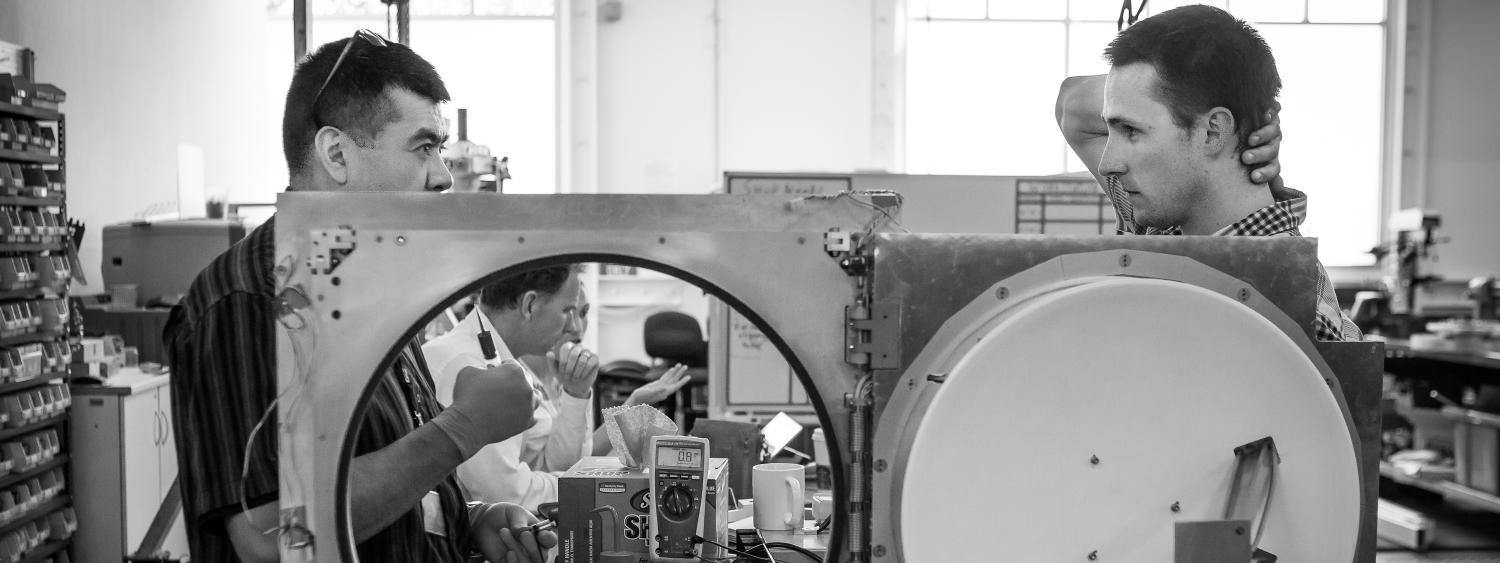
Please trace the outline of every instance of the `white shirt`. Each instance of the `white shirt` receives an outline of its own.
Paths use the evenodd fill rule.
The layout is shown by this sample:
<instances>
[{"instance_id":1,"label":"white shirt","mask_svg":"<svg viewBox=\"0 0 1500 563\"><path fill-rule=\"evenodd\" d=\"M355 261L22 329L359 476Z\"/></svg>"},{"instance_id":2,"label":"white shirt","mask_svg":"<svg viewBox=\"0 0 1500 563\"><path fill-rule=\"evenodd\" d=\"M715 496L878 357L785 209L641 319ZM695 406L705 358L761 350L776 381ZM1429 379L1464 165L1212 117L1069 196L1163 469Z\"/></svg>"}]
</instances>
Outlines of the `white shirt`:
<instances>
[{"instance_id":1,"label":"white shirt","mask_svg":"<svg viewBox=\"0 0 1500 563\"><path fill-rule=\"evenodd\" d=\"M534 425L522 433L504 441L485 446L457 468L459 481L468 499L489 502L513 502L534 511L540 503L557 501L559 475L592 451L591 401L568 395L556 381L543 382L524 365L520 363L538 398ZM485 324L495 341L497 356L493 361L484 359L477 340L480 329L480 312L477 308L450 332L423 345L423 353L431 370L440 404L451 405L457 375L463 368L495 365L514 356L486 320Z\"/></svg>"}]
</instances>

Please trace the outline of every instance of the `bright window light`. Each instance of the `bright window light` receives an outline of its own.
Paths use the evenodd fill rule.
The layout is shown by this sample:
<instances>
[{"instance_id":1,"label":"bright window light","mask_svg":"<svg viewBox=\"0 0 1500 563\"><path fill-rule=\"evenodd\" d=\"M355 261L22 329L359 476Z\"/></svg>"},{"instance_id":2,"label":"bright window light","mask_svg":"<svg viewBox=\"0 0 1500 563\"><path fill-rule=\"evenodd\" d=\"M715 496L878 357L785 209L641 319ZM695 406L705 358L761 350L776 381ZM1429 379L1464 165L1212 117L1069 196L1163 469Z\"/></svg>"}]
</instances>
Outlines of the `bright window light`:
<instances>
[{"instance_id":1,"label":"bright window light","mask_svg":"<svg viewBox=\"0 0 1500 563\"><path fill-rule=\"evenodd\" d=\"M1115 34L1120 0L1037 0L1025 3L952 0L912 0L907 30L905 132L905 172L919 174L1039 175L1081 171L1086 168L1067 148L1052 116L1057 88L1064 76L1107 73L1102 51ZM1379 242L1385 47L1385 9L1383 0L1152 0L1148 15L1193 2L1216 5L1255 25L1273 49L1284 86L1280 99L1285 136L1281 157L1286 183L1309 194L1309 217L1301 232L1320 238L1320 259L1329 266L1369 265L1374 261L1367 251Z\"/></svg>"}]
</instances>

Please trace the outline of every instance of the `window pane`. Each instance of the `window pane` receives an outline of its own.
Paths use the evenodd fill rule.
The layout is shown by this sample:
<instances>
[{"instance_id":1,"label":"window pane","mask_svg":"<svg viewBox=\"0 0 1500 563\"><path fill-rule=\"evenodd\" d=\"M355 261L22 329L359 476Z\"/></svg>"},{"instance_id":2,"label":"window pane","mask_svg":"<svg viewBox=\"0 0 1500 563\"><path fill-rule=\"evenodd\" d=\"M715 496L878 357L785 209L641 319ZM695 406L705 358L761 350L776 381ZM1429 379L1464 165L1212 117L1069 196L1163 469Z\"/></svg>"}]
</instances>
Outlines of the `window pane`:
<instances>
[{"instance_id":1,"label":"window pane","mask_svg":"<svg viewBox=\"0 0 1500 563\"><path fill-rule=\"evenodd\" d=\"M1286 136L1280 156L1287 184L1309 194L1309 217L1302 229L1303 235L1320 237L1320 256L1326 265L1353 265L1373 263L1366 251L1377 243L1381 169L1383 28L1377 25L1298 25L1257 25L1272 48L1284 86L1280 101L1283 107L1281 117ZM1340 61L1337 65L1325 64L1330 60Z\"/></svg>"},{"instance_id":2,"label":"window pane","mask_svg":"<svg viewBox=\"0 0 1500 563\"><path fill-rule=\"evenodd\" d=\"M1064 27L1062 23L978 22L912 22L908 30L907 167L910 173L978 174L1048 174L1062 171L1064 146L1051 110L1067 63L1063 57Z\"/></svg>"},{"instance_id":3,"label":"window pane","mask_svg":"<svg viewBox=\"0 0 1500 563\"><path fill-rule=\"evenodd\" d=\"M1089 22L1070 24L1068 42L1069 46L1067 76L1104 74L1108 72L1109 66L1103 57L1103 51L1108 44L1117 34L1115 23ZM1087 170L1081 160L1070 150L1064 150L1066 158L1065 171L1071 172Z\"/></svg>"},{"instance_id":4,"label":"window pane","mask_svg":"<svg viewBox=\"0 0 1500 563\"><path fill-rule=\"evenodd\" d=\"M1034 19L1061 20L1067 15L1067 0L1034 0L1023 2L1019 2L1015 0L989 0L989 17L993 19Z\"/></svg>"},{"instance_id":5,"label":"window pane","mask_svg":"<svg viewBox=\"0 0 1500 563\"><path fill-rule=\"evenodd\" d=\"M1222 9L1226 9L1226 0L1156 0L1150 2L1147 14L1152 15L1164 12L1174 8L1189 5L1199 4L1213 6Z\"/></svg>"},{"instance_id":6,"label":"window pane","mask_svg":"<svg viewBox=\"0 0 1500 563\"><path fill-rule=\"evenodd\" d=\"M309 9L314 16L327 15L367 15L384 17L387 12L387 6L378 0L310 0Z\"/></svg>"},{"instance_id":7,"label":"window pane","mask_svg":"<svg viewBox=\"0 0 1500 563\"><path fill-rule=\"evenodd\" d=\"M410 0L410 11L413 16L441 15L446 16L465 16L473 14L473 5L472 0Z\"/></svg>"},{"instance_id":8,"label":"window pane","mask_svg":"<svg viewBox=\"0 0 1500 563\"><path fill-rule=\"evenodd\" d=\"M1070 26L1068 42L1069 46L1067 76L1104 74L1108 72L1109 66L1102 56L1107 45L1117 34L1115 23L1075 23Z\"/></svg>"},{"instance_id":9,"label":"window pane","mask_svg":"<svg viewBox=\"0 0 1500 563\"><path fill-rule=\"evenodd\" d=\"M1385 0L1310 0L1308 11L1309 20L1313 22L1377 23L1384 21L1386 4Z\"/></svg>"},{"instance_id":10,"label":"window pane","mask_svg":"<svg viewBox=\"0 0 1500 563\"><path fill-rule=\"evenodd\" d=\"M474 0L474 10L477 15L518 16L552 16L555 11L555 0Z\"/></svg>"},{"instance_id":11,"label":"window pane","mask_svg":"<svg viewBox=\"0 0 1500 563\"><path fill-rule=\"evenodd\" d=\"M1306 5L1304 0L1230 0L1229 9L1236 17L1251 22L1299 22L1304 21Z\"/></svg>"},{"instance_id":12,"label":"window pane","mask_svg":"<svg viewBox=\"0 0 1500 563\"><path fill-rule=\"evenodd\" d=\"M1121 12L1122 0L1070 0L1070 19L1076 20L1116 22Z\"/></svg>"},{"instance_id":13,"label":"window pane","mask_svg":"<svg viewBox=\"0 0 1500 563\"><path fill-rule=\"evenodd\" d=\"M920 3L926 6L914 6L911 17L951 18L956 19L983 19L986 14L986 0L924 0Z\"/></svg>"}]
</instances>

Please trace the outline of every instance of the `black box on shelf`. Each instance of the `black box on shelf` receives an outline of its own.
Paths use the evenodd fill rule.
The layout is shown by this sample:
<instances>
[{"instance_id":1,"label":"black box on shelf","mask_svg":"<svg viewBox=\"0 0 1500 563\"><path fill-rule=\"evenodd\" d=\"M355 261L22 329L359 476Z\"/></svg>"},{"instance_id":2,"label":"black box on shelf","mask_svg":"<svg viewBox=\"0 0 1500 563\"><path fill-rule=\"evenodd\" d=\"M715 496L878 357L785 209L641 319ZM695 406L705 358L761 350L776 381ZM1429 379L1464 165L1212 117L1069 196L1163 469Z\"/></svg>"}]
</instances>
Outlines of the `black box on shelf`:
<instances>
[{"instance_id":1,"label":"black box on shelf","mask_svg":"<svg viewBox=\"0 0 1500 563\"><path fill-rule=\"evenodd\" d=\"M33 95L34 87L32 82L24 77L11 74L0 74L0 102L18 105L29 105L29 98Z\"/></svg>"},{"instance_id":2,"label":"black box on shelf","mask_svg":"<svg viewBox=\"0 0 1500 563\"><path fill-rule=\"evenodd\" d=\"M24 186L24 175L22 170L22 166L18 163L9 163L8 165L0 162L0 166L8 166L10 175L10 187L14 190L21 190Z\"/></svg>"},{"instance_id":3,"label":"black box on shelf","mask_svg":"<svg viewBox=\"0 0 1500 563\"><path fill-rule=\"evenodd\" d=\"M16 121L11 118L0 118L0 148L8 150L24 150L18 147L24 146L24 142L20 139Z\"/></svg>"},{"instance_id":4,"label":"black box on shelf","mask_svg":"<svg viewBox=\"0 0 1500 563\"><path fill-rule=\"evenodd\" d=\"M32 105L37 108L51 110L55 111L59 109L61 103L65 101L66 97L66 93L55 85L43 83L34 84L34 93L32 97Z\"/></svg>"},{"instance_id":5,"label":"black box on shelf","mask_svg":"<svg viewBox=\"0 0 1500 563\"><path fill-rule=\"evenodd\" d=\"M14 150L29 151L34 142L32 138L32 123L24 119L14 119L13 122L15 130L15 135L13 139L13 146Z\"/></svg>"},{"instance_id":6,"label":"black box on shelf","mask_svg":"<svg viewBox=\"0 0 1500 563\"><path fill-rule=\"evenodd\" d=\"M46 189L49 185L49 181L45 172L42 168L35 166L22 168L22 182L25 187Z\"/></svg>"},{"instance_id":7,"label":"black box on shelf","mask_svg":"<svg viewBox=\"0 0 1500 563\"><path fill-rule=\"evenodd\" d=\"M48 181L48 187L51 192L62 193L65 189L65 172L61 169L45 170Z\"/></svg>"}]
</instances>

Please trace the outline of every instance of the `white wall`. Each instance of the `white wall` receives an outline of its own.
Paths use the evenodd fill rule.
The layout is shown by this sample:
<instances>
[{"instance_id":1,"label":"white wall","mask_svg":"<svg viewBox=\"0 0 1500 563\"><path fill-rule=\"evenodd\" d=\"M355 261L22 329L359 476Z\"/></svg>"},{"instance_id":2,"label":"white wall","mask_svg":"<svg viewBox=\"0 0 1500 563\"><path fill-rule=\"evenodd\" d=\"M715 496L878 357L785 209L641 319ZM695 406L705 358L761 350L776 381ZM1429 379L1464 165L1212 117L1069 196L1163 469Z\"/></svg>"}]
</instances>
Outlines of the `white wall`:
<instances>
[{"instance_id":1,"label":"white wall","mask_svg":"<svg viewBox=\"0 0 1500 563\"><path fill-rule=\"evenodd\" d=\"M719 42L720 156L723 170L842 171L883 166L871 153L872 2L868 0L728 0L720 2Z\"/></svg>"},{"instance_id":2,"label":"white wall","mask_svg":"<svg viewBox=\"0 0 1500 563\"><path fill-rule=\"evenodd\" d=\"M794 170L843 170L879 166L870 149L872 47L872 4L867 0L718 0L656 0L624 3L623 18L614 22L598 22L598 80L599 191L607 193L703 193L719 187L725 169Z\"/></svg>"},{"instance_id":3,"label":"white wall","mask_svg":"<svg viewBox=\"0 0 1500 563\"><path fill-rule=\"evenodd\" d=\"M117 2L82 0L0 1L0 39L28 46L36 51L36 79L57 84L69 94L62 108L67 118L68 194L70 216L86 223L89 232L80 253L89 285L75 284L75 292L104 292L100 272L100 233L105 225L133 219L153 205L176 202L177 144L192 143L204 148L205 186L233 198L236 191L258 189L251 180L262 176L244 169L260 151L254 118L261 115L264 2L244 1L161 0Z\"/></svg>"},{"instance_id":4,"label":"white wall","mask_svg":"<svg viewBox=\"0 0 1500 563\"><path fill-rule=\"evenodd\" d=\"M1443 224L1439 233L1452 239L1436 248L1439 259L1432 263L1434 273L1456 281L1482 275L1500 275L1500 112L1495 109L1500 96L1500 34L1495 33L1495 23L1500 21L1500 2L1489 0L1412 0L1412 11L1423 10L1422 2L1431 2L1428 96L1417 101L1427 104L1425 195L1404 193L1403 200L1407 205L1420 205L1441 212Z\"/></svg>"},{"instance_id":5,"label":"white wall","mask_svg":"<svg viewBox=\"0 0 1500 563\"><path fill-rule=\"evenodd\" d=\"M597 57L598 192L604 193L705 193L721 188L723 170L838 171L891 166L872 150L872 3L868 0L653 0L646 2L624 2L622 19L613 22L576 18L572 22L597 25L597 51L580 55ZM600 354L605 360L644 359L641 330L646 315L661 310L679 310L695 316L707 328L707 307L701 291L683 282L603 279L598 291ZM664 302L648 306L640 300L646 295L663 295ZM587 62L574 58L576 67L589 68Z\"/></svg>"}]
</instances>

